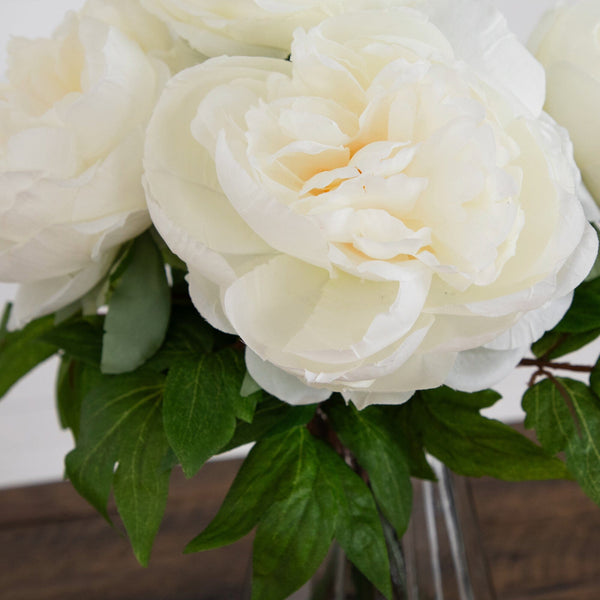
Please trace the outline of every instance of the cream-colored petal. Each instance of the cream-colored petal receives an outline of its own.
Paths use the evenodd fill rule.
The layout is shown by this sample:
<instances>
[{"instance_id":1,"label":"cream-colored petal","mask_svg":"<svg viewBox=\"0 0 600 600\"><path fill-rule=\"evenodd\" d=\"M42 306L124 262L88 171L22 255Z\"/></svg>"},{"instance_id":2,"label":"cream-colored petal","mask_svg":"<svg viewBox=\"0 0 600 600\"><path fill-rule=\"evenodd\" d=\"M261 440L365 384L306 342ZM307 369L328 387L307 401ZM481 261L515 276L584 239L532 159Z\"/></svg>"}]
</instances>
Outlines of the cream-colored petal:
<instances>
[{"instance_id":1,"label":"cream-colored petal","mask_svg":"<svg viewBox=\"0 0 600 600\"><path fill-rule=\"evenodd\" d=\"M230 334L236 334L235 330L224 313L221 302L221 294L219 286L196 270L192 268L187 276L190 296L194 305L200 314L215 328Z\"/></svg>"},{"instance_id":2,"label":"cream-colored petal","mask_svg":"<svg viewBox=\"0 0 600 600\"><path fill-rule=\"evenodd\" d=\"M398 394L401 399L406 394L412 395L416 389L432 389L438 387L444 383L456 359L456 353L416 353L396 371L375 380L364 390L356 390L365 392L369 395L363 398L363 402L378 404L378 397L381 393L382 403L387 403L394 394ZM348 394L352 389L350 386L344 390L344 395Z\"/></svg>"},{"instance_id":3,"label":"cream-colored petal","mask_svg":"<svg viewBox=\"0 0 600 600\"><path fill-rule=\"evenodd\" d=\"M493 340L485 345L486 348L493 350L507 350L529 346L540 338L545 332L550 330L557 325L571 305L572 297L572 293L562 297L551 300L539 308L528 312L520 318L518 322L511 328L504 332Z\"/></svg>"},{"instance_id":4,"label":"cream-colored petal","mask_svg":"<svg viewBox=\"0 0 600 600\"><path fill-rule=\"evenodd\" d=\"M247 224L254 231L270 246L275 249L320 267L329 268L330 266L327 256L327 241L317 223L310 218L297 214L279 201L270 191L259 184L236 158L236 154L243 150L238 147L236 153L222 134L217 142L216 159L218 176L222 188L233 207Z\"/></svg>"},{"instance_id":5,"label":"cream-colored petal","mask_svg":"<svg viewBox=\"0 0 600 600\"><path fill-rule=\"evenodd\" d=\"M285 255L279 255L235 281L224 293L223 304L225 313L240 336L262 359L269 360L273 353L280 355L282 349L304 325L320 299L323 287L329 280L328 272ZM297 361L288 366L297 367Z\"/></svg>"},{"instance_id":6,"label":"cream-colored petal","mask_svg":"<svg viewBox=\"0 0 600 600\"><path fill-rule=\"evenodd\" d=\"M74 273L47 279L42 279L20 285L12 308L9 326L10 329L19 329L34 319L54 312L69 305L83 296L95 286L106 274L115 256L114 252L104 253L100 262L90 262L88 266Z\"/></svg>"},{"instance_id":7,"label":"cream-colored petal","mask_svg":"<svg viewBox=\"0 0 600 600\"><path fill-rule=\"evenodd\" d=\"M545 96L545 83L544 70L509 29L505 17L492 3L475 0L430 0L427 4L427 9L433 22L444 32L458 59L465 61L477 74L483 80L512 100L512 112L517 116L522 114L537 117L542 109Z\"/></svg>"},{"instance_id":8,"label":"cream-colored petal","mask_svg":"<svg viewBox=\"0 0 600 600\"><path fill-rule=\"evenodd\" d=\"M160 84L156 69L138 46L119 31L93 19L82 18L80 25L80 38L86 53L86 66L82 75L82 94L70 105L61 109L61 117L77 136L79 150L88 162L95 161L114 146L126 131L147 120L160 91Z\"/></svg>"},{"instance_id":9,"label":"cream-colored petal","mask_svg":"<svg viewBox=\"0 0 600 600\"><path fill-rule=\"evenodd\" d=\"M528 350L528 346L506 350L493 350L485 348L477 348L459 353L452 369L444 383L457 390L467 392L473 392L492 387L498 383L512 372Z\"/></svg>"},{"instance_id":10,"label":"cream-colored petal","mask_svg":"<svg viewBox=\"0 0 600 600\"><path fill-rule=\"evenodd\" d=\"M271 248L251 230L237 214L223 193L217 179L216 169L211 155L217 140L211 140L208 129L201 138L197 118L198 108L214 86L219 86L240 77L262 84L272 75L273 70L282 69L282 61L243 58L229 59L225 58L207 62L183 72L170 81L161 98L148 128L144 160L146 189L157 226L170 245L170 235L160 228L168 227L177 230L178 249L172 248L182 259L193 263L192 254L188 255L183 246L207 246L218 252L241 254L268 253ZM218 134L218 127L213 134Z\"/></svg>"},{"instance_id":11,"label":"cream-colored petal","mask_svg":"<svg viewBox=\"0 0 600 600\"><path fill-rule=\"evenodd\" d=\"M297 377L286 372L269 362L263 360L247 347L246 354L246 365L249 373L256 382L268 393L292 405L301 405L314 404L325 401L331 394L331 390L310 387L305 384Z\"/></svg>"},{"instance_id":12,"label":"cream-colored petal","mask_svg":"<svg viewBox=\"0 0 600 600\"><path fill-rule=\"evenodd\" d=\"M343 392L344 399L348 402L352 402L358 410L362 410L373 404L378 405L399 405L409 401L414 394L414 391L402 392L383 393L373 392L366 392L355 390L347 390Z\"/></svg>"}]
</instances>

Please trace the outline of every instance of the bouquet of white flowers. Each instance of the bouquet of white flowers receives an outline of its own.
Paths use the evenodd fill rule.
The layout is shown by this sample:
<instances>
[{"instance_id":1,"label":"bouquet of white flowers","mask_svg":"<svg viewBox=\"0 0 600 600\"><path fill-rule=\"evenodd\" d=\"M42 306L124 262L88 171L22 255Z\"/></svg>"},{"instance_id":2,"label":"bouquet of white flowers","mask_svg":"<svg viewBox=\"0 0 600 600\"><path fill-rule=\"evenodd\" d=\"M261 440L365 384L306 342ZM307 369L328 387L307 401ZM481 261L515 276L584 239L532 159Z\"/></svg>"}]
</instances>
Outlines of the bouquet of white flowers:
<instances>
[{"instance_id":1,"label":"bouquet of white flowers","mask_svg":"<svg viewBox=\"0 0 600 600\"><path fill-rule=\"evenodd\" d=\"M600 269L594 266L599 245L594 197L600 201L600 116L599 1L587 0L555 10L539 25L528 51L509 30L502 15L485 0L88 0L81 11L68 14L51 39L11 41L7 82L0 87L0 280L21 284L14 303L5 312L0 341L0 393L53 353L61 356L56 392L61 421L74 434L75 448L66 458L66 472L74 487L104 515L111 490L138 560L146 565L165 508L171 471L177 464L191 478L212 455L255 441L215 520L186 547L191 553L231 543L255 529L253 599L283 600L312 576L335 539L357 570L389 599L393 595L385 528L401 539L411 516L411 478L436 479L427 457L434 456L458 474L515 480L575 477L589 496L600 504L600 369L555 361L600 336ZM479 412L501 398L489 389L519 365L534 369L522 404L540 445ZM589 370L589 385L558 376L557 370Z\"/></svg>"}]
</instances>

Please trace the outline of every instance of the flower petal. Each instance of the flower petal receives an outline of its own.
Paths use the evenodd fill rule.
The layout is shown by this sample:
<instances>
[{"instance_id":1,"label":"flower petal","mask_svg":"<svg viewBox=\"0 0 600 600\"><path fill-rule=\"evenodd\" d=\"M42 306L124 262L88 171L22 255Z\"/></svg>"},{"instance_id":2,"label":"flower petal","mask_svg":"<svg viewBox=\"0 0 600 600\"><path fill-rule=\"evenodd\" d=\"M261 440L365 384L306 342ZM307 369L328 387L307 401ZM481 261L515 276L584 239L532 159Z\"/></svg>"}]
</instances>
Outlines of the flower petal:
<instances>
[{"instance_id":1,"label":"flower petal","mask_svg":"<svg viewBox=\"0 0 600 600\"><path fill-rule=\"evenodd\" d=\"M484 348L478 348L461 352L457 356L453 367L445 380L445 384L457 390L467 392L474 392L494 386L511 373L518 364L528 350L528 346L506 350L495 350Z\"/></svg>"},{"instance_id":2,"label":"flower petal","mask_svg":"<svg viewBox=\"0 0 600 600\"><path fill-rule=\"evenodd\" d=\"M491 2L483 2L479 0L430 0L428 4L432 22L442 30L452 46L457 58L466 62L482 80L487 82L495 89L501 90L505 98L512 98L512 111L516 116L525 115L537 117L541 112L545 98L545 79L544 70L509 29L505 18Z\"/></svg>"},{"instance_id":3,"label":"flower petal","mask_svg":"<svg viewBox=\"0 0 600 600\"><path fill-rule=\"evenodd\" d=\"M249 373L256 382L268 393L283 401L293 405L303 405L314 404L325 401L331 394L330 390L307 386L295 376L285 372L271 363L263 360L247 347L246 354L246 365Z\"/></svg>"}]
</instances>

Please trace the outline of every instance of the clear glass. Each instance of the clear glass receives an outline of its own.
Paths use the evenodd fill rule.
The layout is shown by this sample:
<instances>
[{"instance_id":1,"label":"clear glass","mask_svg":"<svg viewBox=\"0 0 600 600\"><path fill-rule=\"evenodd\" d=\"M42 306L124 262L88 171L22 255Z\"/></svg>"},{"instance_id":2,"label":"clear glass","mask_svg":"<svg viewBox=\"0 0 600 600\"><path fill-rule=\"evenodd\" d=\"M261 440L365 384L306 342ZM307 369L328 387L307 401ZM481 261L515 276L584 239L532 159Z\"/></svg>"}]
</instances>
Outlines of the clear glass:
<instances>
[{"instance_id":1,"label":"clear glass","mask_svg":"<svg viewBox=\"0 0 600 600\"><path fill-rule=\"evenodd\" d=\"M439 482L413 480L414 493L413 512L409 529L400 543L390 527L386 528L394 591L394 600L497 600L481 542L476 510L467 480L453 475L442 463L430 457L430 461ZM290 600L385 600L350 564L339 547L334 547L318 574L306 586L290 597Z\"/></svg>"},{"instance_id":2,"label":"clear glass","mask_svg":"<svg viewBox=\"0 0 600 600\"><path fill-rule=\"evenodd\" d=\"M397 600L496 600L491 574L482 546L476 510L468 480L454 475L440 462L430 456L429 460L438 478L438 482L414 481L414 503L411 524L403 539L402 548L405 558L406 588L403 596L399 595Z\"/></svg>"}]
</instances>

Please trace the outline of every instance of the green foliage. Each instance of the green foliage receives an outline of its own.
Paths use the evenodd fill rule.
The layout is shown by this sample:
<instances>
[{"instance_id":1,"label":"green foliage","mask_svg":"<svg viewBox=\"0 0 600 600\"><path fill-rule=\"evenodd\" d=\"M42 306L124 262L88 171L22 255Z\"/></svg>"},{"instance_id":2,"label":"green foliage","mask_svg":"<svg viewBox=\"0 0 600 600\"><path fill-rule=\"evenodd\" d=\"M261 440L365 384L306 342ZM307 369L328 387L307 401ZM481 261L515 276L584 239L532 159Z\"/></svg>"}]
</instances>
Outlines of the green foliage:
<instances>
[{"instance_id":1,"label":"green foliage","mask_svg":"<svg viewBox=\"0 0 600 600\"><path fill-rule=\"evenodd\" d=\"M136 425L135 436L125 437L119 451L119 464L114 477L114 494L118 510L126 529L138 561L144 566L148 564L154 539L159 529L166 505L169 486L170 470L164 463L169 451L169 445L163 428L159 401L148 406Z\"/></svg>"},{"instance_id":2,"label":"green foliage","mask_svg":"<svg viewBox=\"0 0 600 600\"><path fill-rule=\"evenodd\" d=\"M242 421L238 422L234 435L228 444L224 447L223 451L232 449L242 445L285 432L293 428L307 424L314 416L316 405L293 406L278 400L272 396L268 396L258 404L251 423Z\"/></svg>"},{"instance_id":3,"label":"green foliage","mask_svg":"<svg viewBox=\"0 0 600 600\"><path fill-rule=\"evenodd\" d=\"M62 358L58 372L56 384L56 400L61 426L71 430L76 441L79 437L81 414L82 399L103 380L103 376L98 368L77 360L67 355Z\"/></svg>"},{"instance_id":4,"label":"green foliage","mask_svg":"<svg viewBox=\"0 0 600 600\"><path fill-rule=\"evenodd\" d=\"M194 552L208 550L233 543L251 531L271 504L288 496L293 483L289 476L294 473L300 447L305 434L303 428L295 428L279 435L270 437L260 441L255 445L242 465L217 515L207 528L187 546L186 552Z\"/></svg>"},{"instance_id":5,"label":"green foliage","mask_svg":"<svg viewBox=\"0 0 600 600\"><path fill-rule=\"evenodd\" d=\"M569 379L553 377L540 382L527 391L523 399L523 407L527 414L525 426L536 430L536 434L541 444L552 454L564 450L568 468L591 499L600 505L600 400L598 396L600 389L597 385L597 378L593 379L593 391L583 383Z\"/></svg>"},{"instance_id":6,"label":"green foliage","mask_svg":"<svg viewBox=\"0 0 600 600\"><path fill-rule=\"evenodd\" d=\"M255 441L213 522L186 547L188 552L207 550L234 542L256 528L252 600L279 600L287 597L313 575L335 539L360 574L391 599L390 557L393 571L399 559L387 549L385 542L406 532L412 506L411 476L436 479L425 455L429 452L459 474L512 480L562 478L573 474L590 497L600 504L600 364L592 374L591 389L579 382L551 377L528 390L523 400L528 427L535 427L541 445L537 445L508 426L480 415L480 410L494 404L500 396L491 390L470 394L443 388L418 392L407 404L396 406L374 406L359 411L336 394L320 406L289 406L259 389L246 372L241 341L212 328L191 305L184 279L185 266L152 231L125 245L111 273L108 316L81 317L72 306L60 324L51 316L38 319L16 333L6 331L7 313L0 334L0 394L41 361L60 350L62 358L56 386L57 404L62 426L72 430L77 446L66 458L67 474L78 491L110 522L107 506L112 489L118 510L139 562L146 565L165 509L171 468L180 462L187 477L194 476L207 459L219 452ZM600 278L587 280L576 292L572 307L558 326L532 346L537 356L550 360L582 347L600 335ZM168 286L165 263L170 267L172 287ZM554 455L564 450L567 466Z\"/></svg>"},{"instance_id":7,"label":"green foliage","mask_svg":"<svg viewBox=\"0 0 600 600\"><path fill-rule=\"evenodd\" d=\"M106 378L83 398L81 409L80 432L76 447L66 458L66 472L75 488L108 520L107 503L113 483L116 503L138 559L144 566L148 562L151 546L164 512L168 490L169 470L165 468L165 458L169 449L163 429L160 409L165 378L153 373L140 371L136 373Z\"/></svg>"},{"instance_id":8,"label":"green foliage","mask_svg":"<svg viewBox=\"0 0 600 600\"><path fill-rule=\"evenodd\" d=\"M356 457L361 467L367 471L374 495L385 517L394 527L399 537L403 535L409 523L412 506L412 490L408 463L403 449L390 429L390 422L386 417L385 412L378 407L371 407L359 412L353 405L346 406L340 398L327 403L326 411L340 440Z\"/></svg>"},{"instance_id":9,"label":"green foliage","mask_svg":"<svg viewBox=\"0 0 600 600\"><path fill-rule=\"evenodd\" d=\"M568 472L564 464L545 450L503 423L485 418L479 414L479 410L493 404L500 397L497 393L489 390L472 394L462 393L443 387L438 389L420 392L413 403L413 424L420 430L426 449L458 474L475 477L489 476L512 481L560 478L568 478Z\"/></svg>"},{"instance_id":10,"label":"green foliage","mask_svg":"<svg viewBox=\"0 0 600 600\"><path fill-rule=\"evenodd\" d=\"M170 316L170 291L161 254L150 234L146 233L135 240L129 252L117 270L118 276L114 276L114 289L109 302L109 310L104 323L104 335L102 351L102 369L103 373L118 374L132 371L140 366L158 350L165 338Z\"/></svg>"},{"instance_id":11,"label":"green foliage","mask_svg":"<svg viewBox=\"0 0 600 600\"><path fill-rule=\"evenodd\" d=\"M404 455L408 463L410 473L412 477L434 481L436 480L436 476L427 460L422 435L419 429L412 424L413 403L420 401L418 396L399 406L380 406L375 409L381 413L381 419L385 421L389 430L394 438L395 442L401 446Z\"/></svg>"},{"instance_id":12,"label":"green foliage","mask_svg":"<svg viewBox=\"0 0 600 600\"><path fill-rule=\"evenodd\" d=\"M334 535L348 556L386 595L390 596L389 568L383 533L374 501L366 485L331 448L313 437L305 427L297 427L257 442L243 464L218 514L205 530L188 545L187 552L206 550L231 543L245 535L258 524L254 548L253 599L282 600L309 579L324 558Z\"/></svg>"},{"instance_id":13,"label":"green foliage","mask_svg":"<svg viewBox=\"0 0 600 600\"><path fill-rule=\"evenodd\" d=\"M216 353L199 355L196 359L185 359L173 365L168 374L165 391L164 414L165 428L170 444L179 458L186 476L192 477L208 458L220 451L232 439L236 425L236 417L248 419L253 411L253 399L241 397L240 391L245 372L244 362L240 353L229 348Z\"/></svg>"},{"instance_id":14,"label":"green foliage","mask_svg":"<svg viewBox=\"0 0 600 600\"><path fill-rule=\"evenodd\" d=\"M38 319L31 322L21 330L8 332L6 328L10 313L11 305L6 306L0 331L0 398L4 396L11 387L36 366L56 353L57 347L42 340L42 336L53 328L53 317L49 316Z\"/></svg>"},{"instance_id":15,"label":"green foliage","mask_svg":"<svg viewBox=\"0 0 600 600\"><path fill-rule=\"evenodd\" d=\"M260 518L253 547L253 567L252 598L256 600L279 600L287 597L306 582L313 574L326 556L334 535L337 513L336 498L324 475L317 452L316 444L306 429L300 429L297 439L295 462L287 484L288 492L271 504ZM264 463L261 471L268 470L270 464Z\"/></svg>"},{"instance_id":16,"label":"green foliage","mask_svg":"<svg viewBox=\"0 0 600 600\"><path fill-rule=\"evenodd\" d=\"M532 350L538 358L542 357L548 360L556 359L575 351L585 346L595 340L600 334L600 329L592 329L592 330L577 334L563 333L556 331L551 331L546 334L532 346Z\"/></svg>"},{"instance_id":17,"label":"green foliage","mask_svg":"<svg viewBox=\"0 0 600 600\"><path fill-rule=\"evenodd\" d=\"M600 305L600 277L590 281L586 281L576 289L571 307L559 324L554 329L555 332L577 334L587 333L600 328L600 312L598 308Z\"/></svg>"},{"instance_id":18,"label":"green foliage","mask_svg":"<svg viewBox=\"0 0 600 600\"><path fill-rule=\"evenodd\" d=\"M145 367L160 371L165 370L178 361L212 351L215 345L215 339L218 334L199 314L193 306L185 306L174 305L172 311L166 337L158 352L146 363Z\"/></svg>"},{"instance_id":19,"label":"green foliage","mask_svg":"<svg viewBox=\"0 0 600 600\"><path fill-rule=\"evenodd\" d=\"M59 325L42 335L42 340L55 346L74 358L93 366L99 366L102 353L103 325L103 317L96 316L70 321Z\"/></svg>"},{"instance_id":20,"label":"green foliage","mask_svg":"<svg viewBox=\"0 0 600 600\"><path fill-rule=\"evenodd\" d=\"M314 440L316 446L322 471L327 482L334 492L337 502L337 520L335 530L335 537L348 558L387 598L391 598L390 569L384 533L373 495L360 476L347 466L345 462L328 446Z\"/></svg>"}]
</instances>

